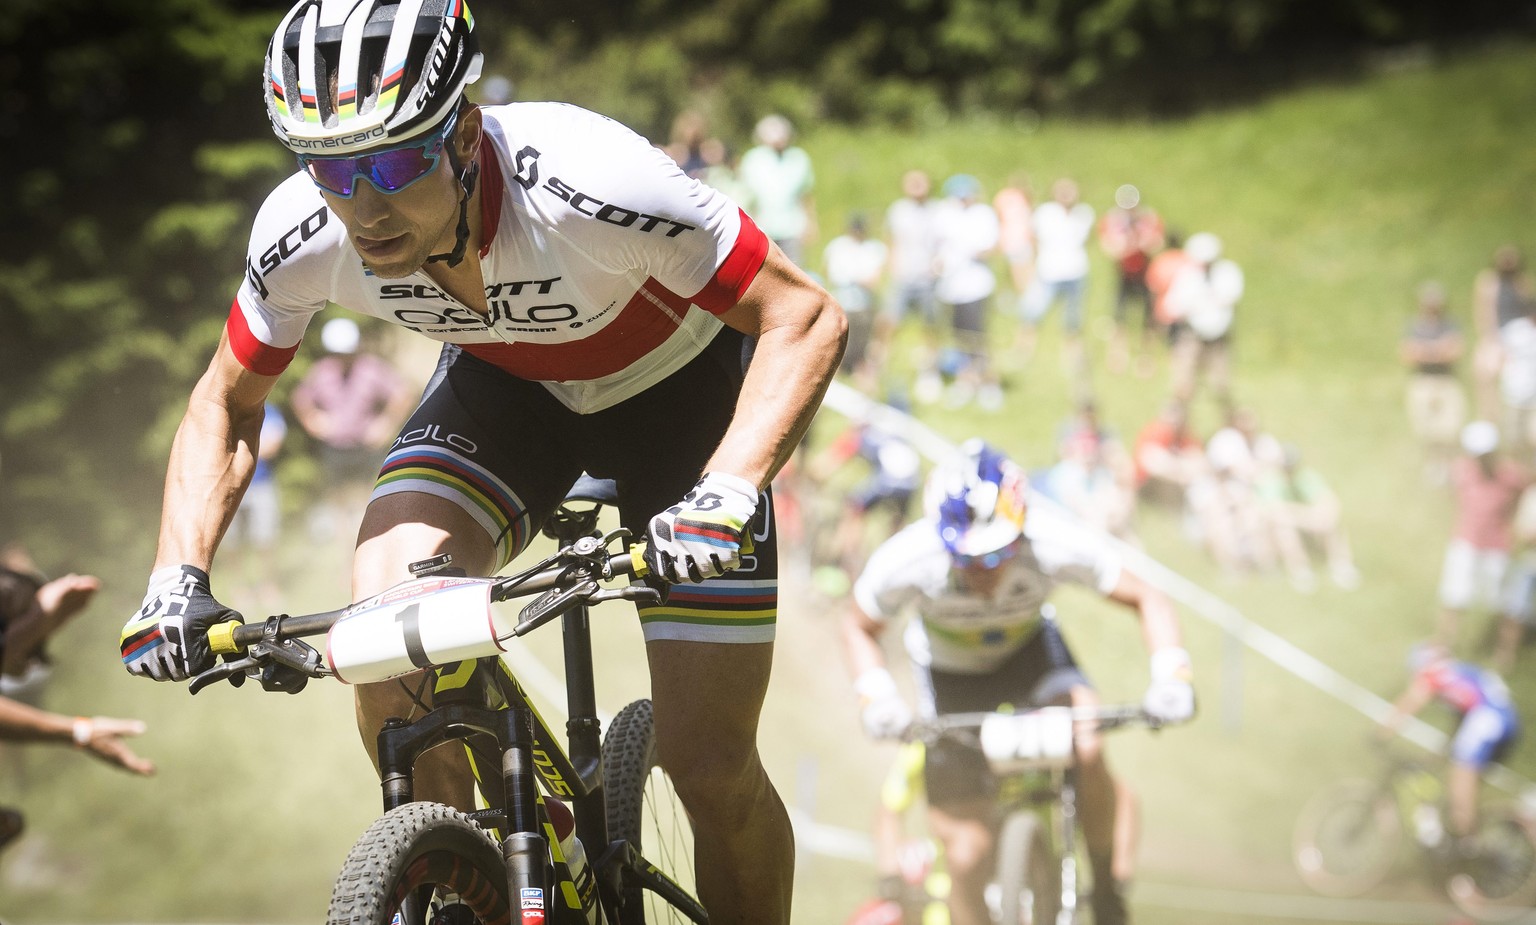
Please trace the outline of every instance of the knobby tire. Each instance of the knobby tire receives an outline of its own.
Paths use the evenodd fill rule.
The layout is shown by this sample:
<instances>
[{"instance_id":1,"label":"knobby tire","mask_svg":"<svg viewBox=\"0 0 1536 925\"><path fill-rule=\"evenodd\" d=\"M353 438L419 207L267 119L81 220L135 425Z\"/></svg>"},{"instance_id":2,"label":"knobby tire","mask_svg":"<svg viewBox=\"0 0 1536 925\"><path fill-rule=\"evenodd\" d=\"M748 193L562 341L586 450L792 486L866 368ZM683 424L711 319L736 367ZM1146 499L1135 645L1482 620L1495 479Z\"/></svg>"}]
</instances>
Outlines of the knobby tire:
<instances>
[{"instance_id":1,"label":"knobby tire","mask_svg":"<svg viewBox=\"0 0 1536 925\"><path fill-rule=\"evenodd\" d=\"M326 925L389 925L397 911L403 911L403 925L430 925L432 911L425 901L434 892L458 894L461 902L470 907L481 925L510 925L511 917L506 871L499 848L490 835L463 814L440 803L416 802L397 807L375 821L357 841L346 860L334 887Z\"/></svg>"},{"instance_id":2,"label":"knobby tire","mask_svg":"<svg viewBox=\"0 0 1536 925\"><path fill-rule=\"evenodd\" d=\"M1380 884L1390 871L1397 856L1404 832L1393 794L1374 782L1357 780L1343 782L1321 792L1308 803L1298 820L1293 840L1293 862L1302 879L1318 893L1336 897L1356 897Z\"/></svg>"},{"instance_id":3,"label":"knobby tire","mask_svg":"<svg viewBox=\"0 0 1536 925\"><path fill-rule=\"evenodd\" d=\"M612 721L602 743L602 763L606 794L607 818L610 837L624 839L644 854L645 858L695 896L693 839L690 822L672 787L671 780L658 762L651 701L638 700L625 707ZM659 896L645 889L627 870L621 878L621 908L618 925L664 925L689 921L685 916Z\"/></svg>"},{"instance_id":4,"label":"knobby tire","mask_svg":"<svg viewBox=\"0 0 1536 925\"><path fill-rule=\"evenodd\" d=\"M1060 902L1059 862L1041 818L1032 812L1015 812L1007 817L999 833L997 856L997 876L1000 892L1001 925L1051 925L1055 922Z\"/></svg>"}]
</instances>

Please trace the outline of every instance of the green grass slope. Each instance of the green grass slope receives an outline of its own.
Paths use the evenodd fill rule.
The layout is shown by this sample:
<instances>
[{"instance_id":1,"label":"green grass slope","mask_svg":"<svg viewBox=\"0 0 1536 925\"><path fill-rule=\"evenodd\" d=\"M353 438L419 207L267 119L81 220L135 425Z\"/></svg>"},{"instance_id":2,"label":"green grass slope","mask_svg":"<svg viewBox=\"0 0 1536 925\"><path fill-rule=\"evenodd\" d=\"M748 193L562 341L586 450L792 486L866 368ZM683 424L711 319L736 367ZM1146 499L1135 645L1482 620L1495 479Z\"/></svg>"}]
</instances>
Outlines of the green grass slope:
<instances>
[{"instance_id":1,"label":"green grass slope","mask_svg":"<svg viewBox=\"0 0 1536 925\"><path fill-rule=\"evenodd\" d=\"M1229 582L1184 543L1170 518L1149 515L1141 524L1149 552L1369 688L1387 695L1402 681L1402 652L1432 625L1436 576L1450 512L1446 497L1419 484L1417 452L1405 430L1395 345L1418 280L1443 279L1465 320L1472 276L1500 242L1535 245L1529 218L1536 213L1536 57L1522 44L1345 86L1318 87L1247 108L1174 123L957 124L922 136L808 127L825 240L854 208L877 214L894 195L903 169L976 173L992 190L1013 171L1027 171L1037 191L1068 174L1101 211L1117 185L1130 181L1178 228L1218 232L1250 285L1238 324L1237 393L1275 433L1298 443L1339 489L1365 581L1361 590L1300 596L1276 576ZM56 646L62 664L46 703L60 710L145 717L152 729L137 745L162 766L156 778L137 781L73 754L40 746L1 753L0 804L24 807L32 832L0 857L0 915L15 925L97 922L306 922L322 916L332 878L352 840L377 810L378 793L352 723L348 691L322 683L294 698L223 688L190 699L183 688L131 680L119 668L113 642L122 617L137 603L137 564L115 563L102 571L121 577ZM1239 656L1214 628L1186 614L1203 710L1199 723L1153 736L1129 732L1112 743L1112 760L1143 795L1142 880L1152 884L1303 894L1286 858L1291 823L1302 802L1327 780L1370 767L1363 719L1252 654ZM774 683L764 721L763 752L787 801L826 825L864 832L889 750L863 740L835 643L835 607L795 592L784 604ZM1069 407L1070 390L1051 354L1058 328L1048 323L1040 360L1025 369L1004 355L1009 391L1003 414L924 410L926 421L953 439L982 433L1034 465L1048 461L1052 431ZM1109 699L1137 697L1145 681L1145 662L1131 620L1082 593L1065 591L1057 602L1078 653ZM873 886L868 865L801 852L796 922L836 925ZM345 597L345 554L294 540L287 606L296 611L327 609ZM600 627L601 699L611 710L646 689L636 629L622 614ZM1165 370L1150 381L1095 373L1106 418L1128 435L1151 415L1167 392ZM1149 890L1137 913L1146 923L1284 922L1284 918L1172 909ZM1088 307L1095 354L1113 292L1107 264L1098 259ZM1522 704L1536 704L1531 652L1512 681ZM1536 748L1525 747L1511 764L1536 776ZM530 644L552 664L553 633ZM1385 895L1425 896L1404 880Z\"/></svg>"}]
</instances>

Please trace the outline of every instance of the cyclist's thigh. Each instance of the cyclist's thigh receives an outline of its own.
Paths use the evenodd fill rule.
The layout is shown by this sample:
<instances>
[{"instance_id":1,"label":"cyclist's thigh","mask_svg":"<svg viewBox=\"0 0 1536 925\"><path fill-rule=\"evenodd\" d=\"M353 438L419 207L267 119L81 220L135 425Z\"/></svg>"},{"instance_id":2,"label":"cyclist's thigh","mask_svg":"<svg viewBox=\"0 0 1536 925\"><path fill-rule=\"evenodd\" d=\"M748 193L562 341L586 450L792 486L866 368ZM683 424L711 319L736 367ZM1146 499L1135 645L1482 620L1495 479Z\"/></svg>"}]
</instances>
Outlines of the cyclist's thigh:
<instances>
[{"instance_id":1,"label":"cyclist's thigh","mask_svg":"<svg viewBox=\"0 0 1536 925\"><path fill-rule=\"evenodd\" d=\"M1485 768L1512 734L1511 725L1500 711L1490 706L1478 706L1469 711L1459 725L1452 740L1451 753L1453 761L1480 769Z\"/></svg>"},{"instance_id":2,"label":"cyclist's thigh","mask_svg":"<svg viewBox=\"0 0 1536 925\"><path fill-rule=\"evenodd\" d=\"M680 501L698 479L732 419L747 359L745 337L726 327L696 359L663 382L612 408L586 417L581 457L592 474L617 479L621 524L642 538L652 516ZM751 527L753 546L736 570L701 583L673 585L666 605L639 607L646 641L671 640L741 644L773 642L777 604L776 530L771 491L763 491Z\"/></svg>"},{"instance_id":3,"label":"cyclist's thigh","mask_svg":"<svg viewBox=\"0 0 1536 925\"><path fill-rule=\"evenodd\" d=\"M715 778L714 771L736 771L755 755L759 716L766 693L772 660L772 644L747 645L660 639L647 642L656 738L661 762L677 778L697 772L705 780Z\"/></svg>"},{"instance_id":4,"label":"cyclist's thigh","mask_svg":"<svg viewBox=\"0 0 1536 925\"><path fill-rule=\"evenodd\" d=\"M389 515L378 518L375 531L401 515L408 520L416 514L413 505L388 502L393 495L428 495L456 506L494 548L490 569L502 567L525 547L580 473L581 465L567 449L579 416L567 410L539 383L519 379L448 344L423 398L390 449L375 486L370 507L382 504ZM441 505L416 505L429 514Z\"/></svg>"}]
</instances>

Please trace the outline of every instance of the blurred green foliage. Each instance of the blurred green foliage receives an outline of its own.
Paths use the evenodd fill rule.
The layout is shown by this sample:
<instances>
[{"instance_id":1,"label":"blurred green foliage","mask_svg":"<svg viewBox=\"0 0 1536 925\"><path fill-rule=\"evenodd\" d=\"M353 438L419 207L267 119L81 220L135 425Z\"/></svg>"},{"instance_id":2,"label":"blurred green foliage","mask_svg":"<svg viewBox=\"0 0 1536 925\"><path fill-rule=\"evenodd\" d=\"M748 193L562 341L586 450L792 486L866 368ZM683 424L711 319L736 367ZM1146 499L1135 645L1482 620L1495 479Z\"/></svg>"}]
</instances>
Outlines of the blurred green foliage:
<instances>
[{"instance_id":1,"label":"blurred green foliage","mask_svg":"<svg viewBox=\"0 0 1536 925\"><path fill-rule=\"evenodd\" d=\"M6 169L0 183L0 421L0 537L21 532L48 562L89 538L133 556L148 543L144 512L158 500L159 472L185 396L215 342L239 275L246 230L257 204L292 164L268 134L258 85L263 49L285 0L10 0L0 21L0 140ZM489 71L509 78L517 98L566 99L609 114L660 141L684 109L704 114L715 133L740 148L758 116L779 109L804 128L830 122L922 133L958 123L1027 125L1038 110L1177 111L1280 85L1307 68L1338 69L1371 48L1522 25L1500 22L1504 5L1487 0L1346 0L901 0L875 5L806 0L640 0L628 4L572 0L479 9Z\"/></svg>"}]
</instances>

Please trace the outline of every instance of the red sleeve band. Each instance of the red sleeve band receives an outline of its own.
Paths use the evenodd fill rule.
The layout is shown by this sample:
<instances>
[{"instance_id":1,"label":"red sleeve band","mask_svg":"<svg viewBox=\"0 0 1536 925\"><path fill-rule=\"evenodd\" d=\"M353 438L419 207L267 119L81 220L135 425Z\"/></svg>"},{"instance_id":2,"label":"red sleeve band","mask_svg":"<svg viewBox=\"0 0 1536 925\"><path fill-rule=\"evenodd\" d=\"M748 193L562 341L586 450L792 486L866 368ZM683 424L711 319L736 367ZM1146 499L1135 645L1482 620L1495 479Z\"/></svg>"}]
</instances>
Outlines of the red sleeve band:
<instances>
[{"instance_id":1,"label":"red sleeve band","mask_svg":"<svg viewBox=\"0 0 1536 925\"><path fill-rule=\"evenodd\" d=\"M283 372L296 354L299 344L284 348L274 347L261 342L251 330L237 298L232 303L230 314L226 326L227 337L234 355L244 368L259 375L276 376Z\"/></svg>"},{"instance_id":2,"label":"red sleeve band","mask_svg":"<svg viewBox=\"0 0 1536 925\"><path fill-rule=\"evenodd\" d=\"M760 269L768 254L769 240L744 211L739 210L740 228L734 246L711 280L690 301L716 316L732 308L742 297Z\"/></svg>"}]
</instances>

